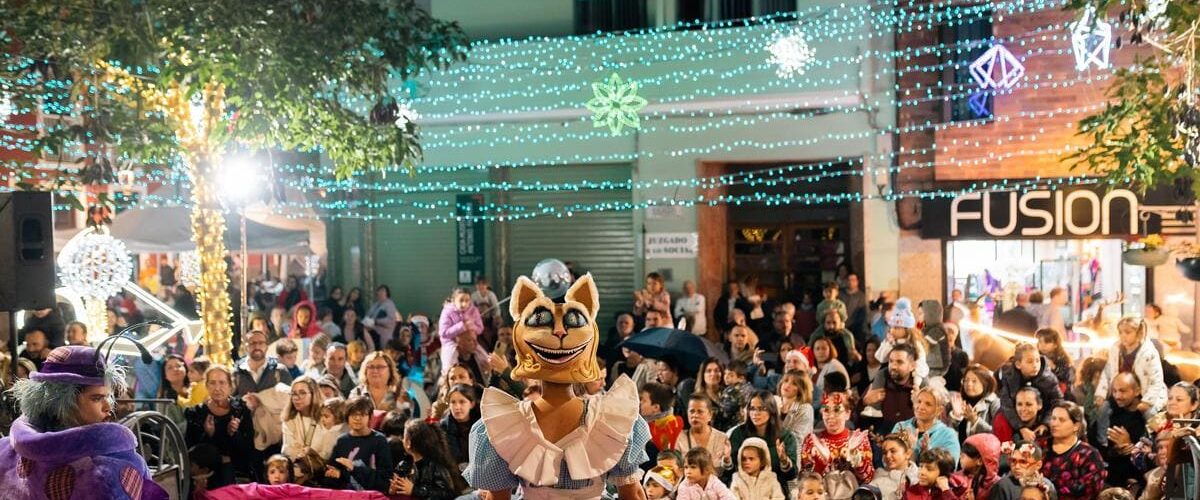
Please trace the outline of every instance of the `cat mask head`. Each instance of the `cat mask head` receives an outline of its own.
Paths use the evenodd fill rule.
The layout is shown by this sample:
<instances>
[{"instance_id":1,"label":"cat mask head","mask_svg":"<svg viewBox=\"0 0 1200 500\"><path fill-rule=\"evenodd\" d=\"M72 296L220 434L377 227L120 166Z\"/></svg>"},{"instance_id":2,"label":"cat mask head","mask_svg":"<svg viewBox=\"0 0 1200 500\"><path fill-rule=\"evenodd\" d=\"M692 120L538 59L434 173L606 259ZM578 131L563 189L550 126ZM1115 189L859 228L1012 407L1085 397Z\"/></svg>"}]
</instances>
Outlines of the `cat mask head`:
<instances>
[{"instance_id":1,"label":"cat mask head","mask_svg":"<svg viewBox=\"0 0 1200 500\"><path fill-rule=\"evenodd\" d=\"M510 314L514 320L513 341L517 362L512 374L513 378L527 378L559 383L580 383L596 380L599 376L599 368L596 356L599 340L596 318L599 306L597 288L591 275L587 274L579 278L568 290L562 303L557 303L546 297L537 285L525 276L519 277L511 293Z\"/></svg>"}]
</instances>

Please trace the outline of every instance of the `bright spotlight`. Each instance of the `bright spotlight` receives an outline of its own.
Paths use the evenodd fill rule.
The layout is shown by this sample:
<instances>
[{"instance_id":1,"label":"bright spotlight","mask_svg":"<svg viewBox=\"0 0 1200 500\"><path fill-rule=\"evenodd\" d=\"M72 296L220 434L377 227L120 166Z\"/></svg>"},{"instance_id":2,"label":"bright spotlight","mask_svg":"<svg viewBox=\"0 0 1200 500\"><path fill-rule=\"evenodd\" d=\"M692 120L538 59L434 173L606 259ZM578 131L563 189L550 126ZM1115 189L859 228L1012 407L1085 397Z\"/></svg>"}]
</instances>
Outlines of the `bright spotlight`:
<instances>
[{"instance_id":1,"label":"bright spotlight","mask_svg":"<svg viewBox=\"0 0 1200 500\"><path fill-rule=\"evenodd\" d=\"M225 159L218 172L218 185L220 197L230 204L235 205L241 205L247 203L262 187L261 185L264 181L256 163L251 156L235 155Z\"/></svg>"}]
</instances>

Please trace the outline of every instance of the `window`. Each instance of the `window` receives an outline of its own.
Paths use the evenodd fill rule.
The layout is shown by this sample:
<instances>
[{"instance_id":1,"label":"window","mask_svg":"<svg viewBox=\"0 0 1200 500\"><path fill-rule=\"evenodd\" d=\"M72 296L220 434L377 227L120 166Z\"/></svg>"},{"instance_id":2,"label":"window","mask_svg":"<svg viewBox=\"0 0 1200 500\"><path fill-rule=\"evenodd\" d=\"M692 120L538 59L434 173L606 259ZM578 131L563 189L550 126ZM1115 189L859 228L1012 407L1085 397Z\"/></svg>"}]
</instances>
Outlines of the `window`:
<instances>
[{"instance_id":1,"label":"window","mask_svg":"<svg viewBox=\"0 0 1200 500\"><path fill-rule=\"evenodd\" d=\"M978 5L973 8L955 7L963 15L948 17L948 21L940 26L938 40L947 50L941 50L943 71L942 86L944 98L944 120L951 122L990 119L992 114L994 97L993 92L981 90L970 74L969 65L990 47L993 32L991 7L984 5Z\"/></svg>"},{"instance_id":2,"label":"window","mask_svg":"<svg viewBox=\"0 0 1200 500\"><path fill-rule=\"evenodd\" d=\"M769 16L783 12L795 11L797 7L797 0L677 0L676 8L677 18L679 22L711 22L743 19L759 16Z\"/></svg>"},{"instance_id":3,"label":"window","mask_svg":"<svg viewBox=\"0 0 1200 500\"><path fill-rule=\"evenodd\" d=\"M599 32L624 31L646 28L650 26L646 0L575 0L575 26L577 34L587 34Z\"/></svg>"}]
</instances>

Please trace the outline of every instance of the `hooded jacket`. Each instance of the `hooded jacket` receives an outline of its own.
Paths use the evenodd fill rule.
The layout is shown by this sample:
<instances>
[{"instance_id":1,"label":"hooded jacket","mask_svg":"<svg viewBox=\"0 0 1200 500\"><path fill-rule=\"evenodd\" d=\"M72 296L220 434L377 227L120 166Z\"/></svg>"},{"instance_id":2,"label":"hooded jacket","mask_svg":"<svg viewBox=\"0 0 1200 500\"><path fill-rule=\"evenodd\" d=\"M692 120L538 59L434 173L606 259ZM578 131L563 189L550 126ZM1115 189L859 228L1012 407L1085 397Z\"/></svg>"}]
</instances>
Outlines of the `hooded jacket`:
<instances>
[{"instance_id":1,"label":"hooded jacket","mask_svg":"<svg viewBox=\"0 0 1200 500\"><path fill-rule=\"evenodd\" d=\"M443 374L453 366L459 353L456 348L458 336L466 330L467 324L478 334L483 334L482 318L478 309L472 303L465 311L459 310L452 302L446 302L443 307L438 324L438 331L441 342L441 358L443 370Z\"/></svg>"},{"instance_id":2,"label":"hooded jacket","mask_svg":"<svg viewBox=\"0 0 1200 500\"><path fill-rule=\"evenodd\" d=\"M937 300L927 300L920 301L919 306L923 312L924 322L922 333L928 346L927 355L927 361L930 371L930 376L944 376L949 366L951 349L949 345L946 327L942 324L943 312L943 307Z\"/></svg>"},{"instance_id":3,"label":"hooded jacket","mask_svg":"<svg viewBox=\"0 0 1200 500\"><path fill-rule=\"evenodd\" d=\"M1148 337L1138 347L1133 364L1133 372L1141 384L1143 390L1142 399L1151 406L1145 415L1154 415L1163 410L1168 396L1168 389L1165 382L1160 355ZM1119 371L1121 352L1119 345L1114 345L1109 352L1108 359L1095 391L1095 397L1107 398L1111 380Z\"/></svg>"},{"instance_id":4,"label":"hooded jacket","mask_svg":"<svg viewBox=\"0 0 1200 500\"><path fill-rule=\"evenodd\" d=\"M979 451L983 465L982 473L973 477L965 475L962 471L955 473L973 490L975 499L988 499L993 486L999 481L999 459L1001 442L994 434L981 433L970 436L964 441L964 445L972 445Z\"/></svg>"},{"instance_id":5,"label":"hooded jacket","mask_svg":"<svg viewBox=\"0 0 1200 500\"><path fill-rule=\"evenodd\" d=\"M738 452L738 470L734 475L732 483L732 490L735 497L739 500L784 500L785 497L779 482L771 468L772 466L769 449L766 442L762 438L752 437L744 440ZM761 456L766 458L757 476L752 476L742 471L741 466L741 458L748 448L758 448Z\"/></svg>"},{"instance_id":6,"label":"hooded jacket","mask_svg":"<svg viewBox=\"0 0 1200 500\"><path fill-rule=\"evenodd\" d=\"M323 333L317 314L316 308L311 301L305 300L298 303L293 311L288 330L288 337L293 338L310 338ZM299 326L297 320L297 313L302 308L309 310L309 322L303 327Z\"/></svg>"},{"instance_id":7,"label":"hooded jacket","mask_svg":"<svg viewBox=\"0 0 1200 500\"><path fill-rule=\"evenodd\" d=\"M936 487L924 486L917 484L910 484L906 486L903 498L906 500L956 500L966 498L967 493L969 488L965 481L958 475L953 475L948 478L949 485L949 489L943 490Z\"/></svg>"},{"instance_id":8,"label":"hooded jacket","mask_svg":"<svg viewBox=\"0 0 1200 500\"><path fill-rule=\"evenodd\" d=\"M1000 398L1001 413L1009 423L1021 421L1016 412L1015 396L1019 389L1025 386L1031 386L1037 389L1041 393L1043 412L1042 419L1043 423L1048 423L1050 413L1049 409L1054 407L1063 397L1059 389L1057 378L1048 367L1048 363L1045 357L1041 356L1041 364L1039 372L1034 377L1026 379L1011 361L1000 367L997 394Z\"/></svg>"}]
</instances>

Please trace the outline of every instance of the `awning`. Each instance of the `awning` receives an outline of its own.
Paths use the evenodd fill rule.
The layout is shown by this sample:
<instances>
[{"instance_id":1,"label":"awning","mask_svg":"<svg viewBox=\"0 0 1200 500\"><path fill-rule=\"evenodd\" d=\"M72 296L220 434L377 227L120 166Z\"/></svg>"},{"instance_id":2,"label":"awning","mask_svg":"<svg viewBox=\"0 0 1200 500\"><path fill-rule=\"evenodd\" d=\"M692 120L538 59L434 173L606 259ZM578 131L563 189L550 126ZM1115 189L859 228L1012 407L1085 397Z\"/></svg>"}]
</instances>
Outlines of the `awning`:
<instances>
[{"instance_id":1,"label":"awning","mask_svg":"<svg viewBox=\"0 0 1200 500\"><path fill-rule=\"evenodd\" d=\"M131 253L179 253L196 249L191 236L190 209L183 207L161 207L157 208L135 208L123 211L114 217L111 227L111 235L124 242ZM263 224L247 219L247 252L257 253L307 255L315 253L309 246L309 231L284 229ZM232 253L240 250L240 232L238 215L225 214L226 225L225 244ZM61 248L68 240L56 234L56 247Z\"/></svg>"}]
</instances>

